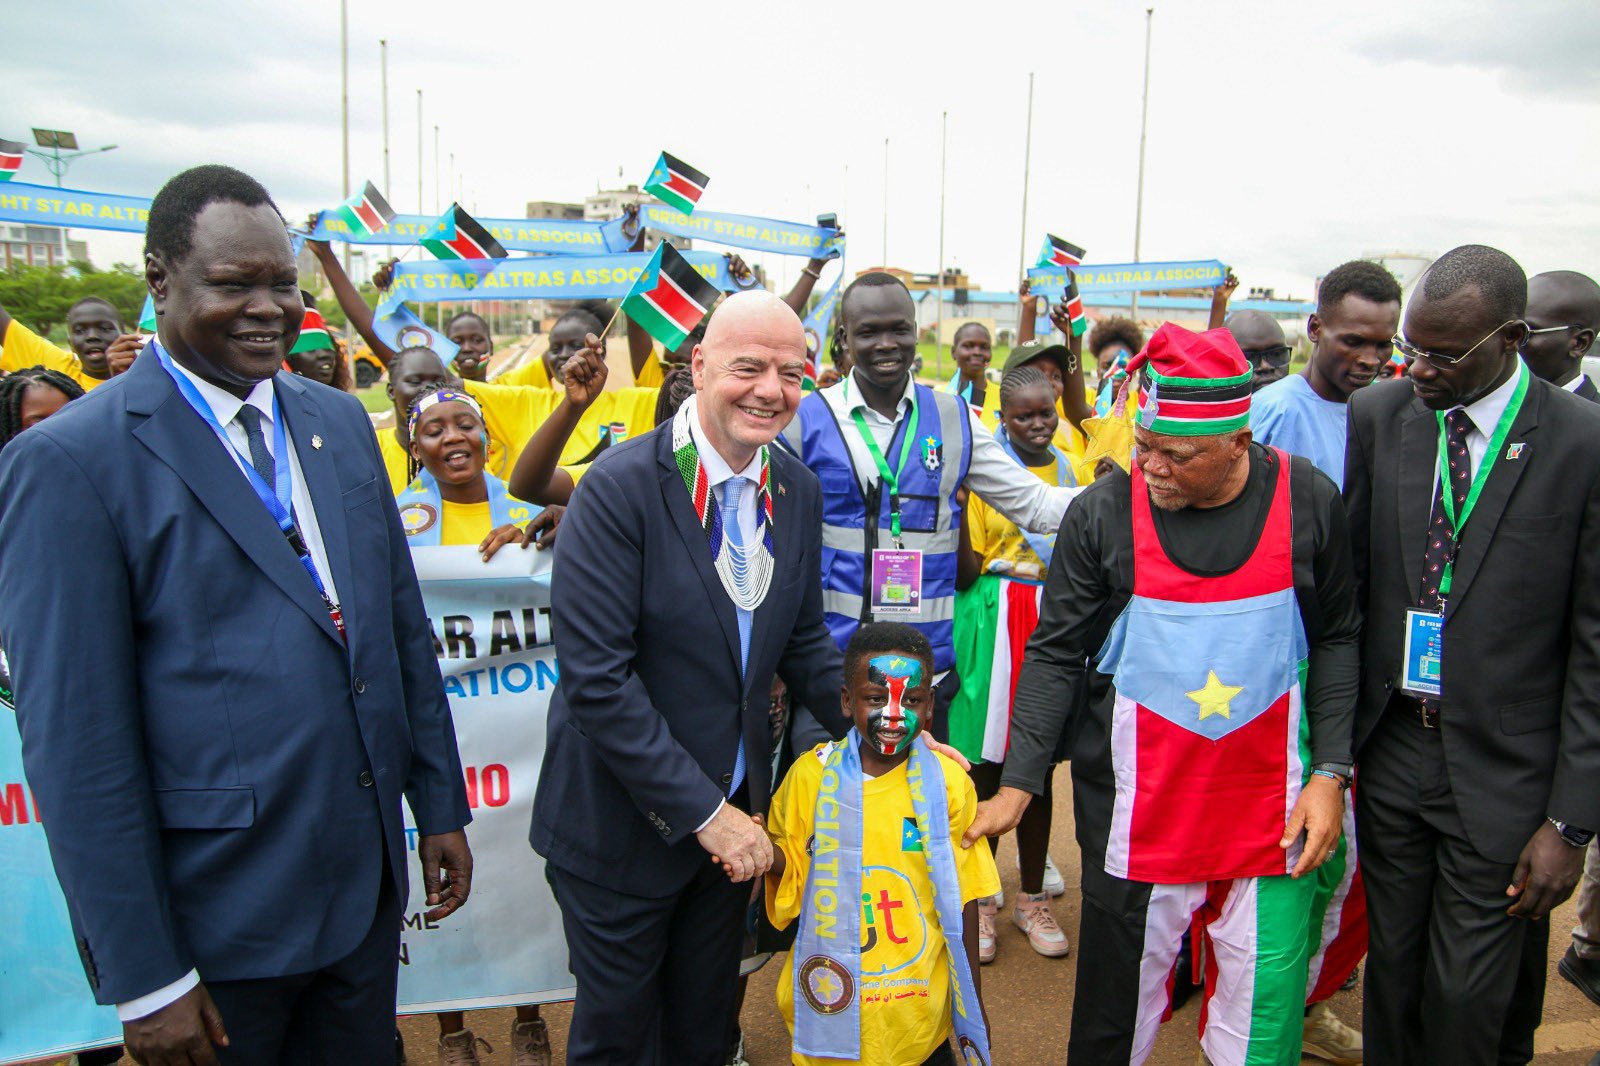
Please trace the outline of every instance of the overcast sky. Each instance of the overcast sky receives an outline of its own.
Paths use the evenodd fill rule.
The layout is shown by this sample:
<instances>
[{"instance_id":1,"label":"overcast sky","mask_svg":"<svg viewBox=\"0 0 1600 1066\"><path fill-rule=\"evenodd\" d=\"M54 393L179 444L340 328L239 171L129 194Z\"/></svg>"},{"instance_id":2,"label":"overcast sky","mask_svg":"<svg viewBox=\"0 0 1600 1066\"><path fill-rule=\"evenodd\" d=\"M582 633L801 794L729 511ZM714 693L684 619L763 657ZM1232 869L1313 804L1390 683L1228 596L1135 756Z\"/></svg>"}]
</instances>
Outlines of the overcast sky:
<instances>
[{"instance_id":1,"label":"overcast sky","mask_svg":"<svg viewBox=\"0 0 1600 1066\"><path fill-rule=\"evenodd\" d=\"M1047 230L1087 247L1091 262L1133 259L1145 2L1071 4L824 2L689 5L349 0L351 182L384 181L378 38L389 39L390 201L401 211L417 211L417 89L425 91L424 210L434 209L433 124L440 125L446 203L452 151L468 207L487 217L521 215L528 199L578 199L602 185L640 181L663 147L712 176L704 208L801 220L836 210L849 234L851 270L884 259L884 138L889 138L887 259L894 265L929 272L938 264L941 111L949 112L945 258L987 288L1014 288L1021 244L1031 257ZM1492 243L1514 255L1530 273L1565 267L1600 277L1600 9L1593 0L1293 3L1236 0L1168 0L1155 5L1142 259L1222 258L1246 283L1308 296L1314 278L1345 259L1385 249L1437 253L1462 242ZM84 146L121 146L73 166L69 186L151 196L164 178L196 162L230 162L262 178L291 218L341 199L338 4L328 0L175 0L157 5L88 0L66 4L8 4L0 136L31 141L31 126L75 130ZM1020 233L1028 72L1037 74L1026 241ZM102 262L137 258L136 238L91 236L92 253ZM802 261L768 258L779 281L791 280ZM29 158L19 179L49 184L43 165Z\"/></svg>"}]
</instances>

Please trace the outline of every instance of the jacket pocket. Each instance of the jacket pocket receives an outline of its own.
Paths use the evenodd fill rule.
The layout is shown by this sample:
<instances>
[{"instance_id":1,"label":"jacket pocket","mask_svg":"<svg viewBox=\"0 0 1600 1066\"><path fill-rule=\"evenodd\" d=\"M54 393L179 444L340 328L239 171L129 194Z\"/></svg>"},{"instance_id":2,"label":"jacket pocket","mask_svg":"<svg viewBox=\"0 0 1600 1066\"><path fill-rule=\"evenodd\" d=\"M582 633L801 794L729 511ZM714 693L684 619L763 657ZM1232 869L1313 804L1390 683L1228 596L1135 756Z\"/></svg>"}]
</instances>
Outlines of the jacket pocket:
<instances>
[{"instance_id":1,"label":"jacket pocket","mask_svg":"<svg viewBox=\"0 0 1600 1066\"><path fill-rule=\"evenodd\" d=\"M253 786L207 789L156 789L154 794L160 824L163 829L242 829L253 826L255 811Z\"/></svg>"},{"instance_id":2,"label":"jacket pocket","mask_svg":"<svg viewBox=\"0 0 1600 1066\"><path fill-rule=\"evenodd\" d=\"M345 509L349 510L370 502L378 498L378 478L373 478L342 493L342 502Z\"/></svg>"},{"instance_id":3,"label":"jacket pocket","mask_svg":"<svg viewBox=\"0 0 1600 1066\"><path fill-rule=\"evenodd\" d=\"M1561 703L1561 693L1556 693L1534 699L1502 706L1499 713L1501 733L1508 735L1518 735L1558 727Z\"/></svg>"}]
</instances>

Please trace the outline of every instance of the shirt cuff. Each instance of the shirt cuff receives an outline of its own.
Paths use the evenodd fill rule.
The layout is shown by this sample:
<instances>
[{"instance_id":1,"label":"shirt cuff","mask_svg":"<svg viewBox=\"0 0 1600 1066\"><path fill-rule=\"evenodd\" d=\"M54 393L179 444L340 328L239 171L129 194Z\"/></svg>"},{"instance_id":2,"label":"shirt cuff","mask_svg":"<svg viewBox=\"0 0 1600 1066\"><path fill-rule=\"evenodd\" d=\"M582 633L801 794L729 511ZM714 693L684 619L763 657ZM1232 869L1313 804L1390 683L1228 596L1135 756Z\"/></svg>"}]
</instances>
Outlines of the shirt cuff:
<instances>
[{"instance_id":1,"label":"shirt cuff","mask_svg":"<svg viewBox=\"0 0 1600 1066\"><path fill-rule=\"evenodd\" d=\"M117 1004L117 1008L119 1022L130 1022L150 1015L170 1005L199 984L198 970L191 969L188 973L169 985L128 1002Z\"/></svg>"},{"instance_id":2,"label":"shirt cuff","mask_svg":"<svg viewBox=\"0 0 1600 1066\"><path fill-rule=\"evenodd\" d=\"M722 799L707 818L694 830L695 834L701 832L714 820L717 815L726 804L726 800Z\"/></svg>"}]
</instances>

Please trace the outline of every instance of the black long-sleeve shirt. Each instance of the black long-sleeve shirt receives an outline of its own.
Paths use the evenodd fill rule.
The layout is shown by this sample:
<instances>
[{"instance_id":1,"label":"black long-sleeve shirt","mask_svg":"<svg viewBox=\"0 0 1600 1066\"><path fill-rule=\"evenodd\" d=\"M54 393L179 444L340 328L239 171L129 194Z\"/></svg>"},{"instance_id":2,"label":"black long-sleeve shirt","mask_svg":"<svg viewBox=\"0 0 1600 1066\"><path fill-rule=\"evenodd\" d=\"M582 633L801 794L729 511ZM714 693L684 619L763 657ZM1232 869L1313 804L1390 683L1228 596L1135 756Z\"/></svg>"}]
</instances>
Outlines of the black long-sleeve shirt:
<instances>
[{"instance_id":1,"label":"black long-sleeve shirt","mask_svg":"<svg viewBox=\"0 0 1600 1066\"><path fill-rule=\"evenodd\" d=\"M1001 783L1037 794L1064 729L1077 783L1112 783L1109 733L1115 697L1111 679L1090 664L1133 595L1131 477L1118 470L1089 487L1067 510L1048 572L1038 627L1028 643L1015 697L1010 746ZM1291 496L1294 586L1310 650L1305 704L1315 762L1350 763L1354 712L1359 684L1361 620L1345 509L1336 485L1307 460L1291 458ZM1157 535L1172 561L1201 576L1227 573L1245 563L1264 529L1280 467L1274 452L1252 444L1250 476L1243 493L1216 509L1152 510Z\"/></svg>"}]
</instances>

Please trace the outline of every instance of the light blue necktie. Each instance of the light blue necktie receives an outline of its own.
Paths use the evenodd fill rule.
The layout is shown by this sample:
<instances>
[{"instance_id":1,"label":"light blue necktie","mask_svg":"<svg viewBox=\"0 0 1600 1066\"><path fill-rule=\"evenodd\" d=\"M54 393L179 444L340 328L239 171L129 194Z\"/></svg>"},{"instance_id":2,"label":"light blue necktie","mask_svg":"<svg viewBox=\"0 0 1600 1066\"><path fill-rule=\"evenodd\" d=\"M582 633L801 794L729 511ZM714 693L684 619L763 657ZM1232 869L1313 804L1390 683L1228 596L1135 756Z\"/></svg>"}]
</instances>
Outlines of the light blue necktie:
<instances>
[{"instance_id":1,"label":"light blue necktie","mask_svg":"<svg viewBox=\"0 0 1600 1066\"><path fill-rule=\"evenodd\" d=\"M739 518L739 506L747 481L746 477L734 476L723 483L721 510L723 536L729 540L736 567L742 569L744 565L742 530ZM739 635L742 679L747 666L752 620L752 612L735 604ZM732 781L727 793L731 796L738 789L746 777L746 760L742 732L742 711L740 717L740 738L732 774Z\"/></svg>"}]
</instances>

